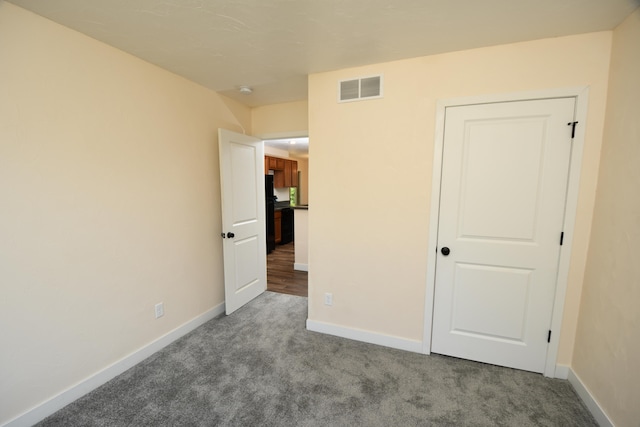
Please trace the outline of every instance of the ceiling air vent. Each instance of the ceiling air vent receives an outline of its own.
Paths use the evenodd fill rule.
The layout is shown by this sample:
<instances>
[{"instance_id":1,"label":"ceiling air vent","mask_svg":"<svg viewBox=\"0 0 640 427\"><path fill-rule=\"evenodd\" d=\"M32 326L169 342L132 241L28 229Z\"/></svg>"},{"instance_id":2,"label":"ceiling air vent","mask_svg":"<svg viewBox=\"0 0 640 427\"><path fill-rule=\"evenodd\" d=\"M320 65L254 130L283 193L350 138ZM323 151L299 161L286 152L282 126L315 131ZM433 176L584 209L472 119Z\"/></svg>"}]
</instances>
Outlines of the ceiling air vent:
<instances>
[{"instance_id":1,"label":"ceiling air vent","mask_svg":"<svg viewBox=\"0 0 640 427\"><path fill-rule=\"evenodd\" d=\"M382 75L347 80L343 80L339 82L339 93L338 102L348 102L369 99L382 98Z\"/></svg>"}]
</instances>

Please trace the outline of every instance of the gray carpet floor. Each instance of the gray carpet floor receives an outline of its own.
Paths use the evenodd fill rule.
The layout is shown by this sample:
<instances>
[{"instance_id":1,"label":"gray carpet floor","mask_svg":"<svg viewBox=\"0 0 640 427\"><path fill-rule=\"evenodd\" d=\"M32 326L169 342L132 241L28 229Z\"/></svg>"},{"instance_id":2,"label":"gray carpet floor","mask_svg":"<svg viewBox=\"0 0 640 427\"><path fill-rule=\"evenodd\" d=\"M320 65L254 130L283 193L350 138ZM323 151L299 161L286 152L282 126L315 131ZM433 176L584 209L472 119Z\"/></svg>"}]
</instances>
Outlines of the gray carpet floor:
<instances>
[{"instance_id":1,"label":"gray carpet floor","mask_svg":"<svg viewBox=\"0 0 640 427\"><path fill-rule=\"evenodd\" d=\"M222 316L210 321L104 385L44 420L39 426L488 426L598 426L568 381L545 378L541 375L437 355L426 356L348 340L307 331L304 326L307 315L307 298L267 292L230 316Z\"/></svg>"}]
</instances>

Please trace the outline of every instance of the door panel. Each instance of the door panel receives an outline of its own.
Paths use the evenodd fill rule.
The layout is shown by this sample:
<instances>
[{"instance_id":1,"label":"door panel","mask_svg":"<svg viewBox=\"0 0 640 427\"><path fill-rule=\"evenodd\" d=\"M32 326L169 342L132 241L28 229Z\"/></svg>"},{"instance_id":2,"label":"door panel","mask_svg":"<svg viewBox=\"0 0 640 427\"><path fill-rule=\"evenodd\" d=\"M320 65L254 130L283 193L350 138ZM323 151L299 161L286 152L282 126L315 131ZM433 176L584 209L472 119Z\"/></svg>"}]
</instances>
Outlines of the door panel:
<instances>
[{"instance_id":1,"label":"door panel","mask_svg":"<svg viewBox=\"0 0 640 427\"><path fill-rule=\"evenodd\" d=\"M451 107L446 110L438 238L438 247L449 247L449 256L439 253L436 263L436 279L432 341L432 352L543 373L546 358L548 330L550 326L554 298L571 149L571 123L574 113L574 98L551 99Z\"/></svg>"},{"instance_id":2,"label":"door panel","mask_svg":"<svg viewBox=\"0 0 640 427\"><path fill-rule=\"evenodd\" d=\"M259 267L260 263L260 255L264 252L259 250L258 240L254 235L244 240L236 239L233 241L235 248L235 270L236 278L234 286L236 292L240 291L259 282L261 274Z\"/></svg>"},{"instance_id":3,"label":"door panel","mask_svg":"<svg viewBox=\"0 0 640 427\"><path fill-rule=\"evenodd\" d=\"M257 172L255 167L256 147L235 142L231 142L230 145L232 179L231 184L232 190L231 194L232 212L232 218L234 226L239 225L258 220L256 199L256 195L259 193L258 188Z\"/></svg>"},{"instance_id":4,"label":"door panel","mask_svg":"<svg viewBox=\"0 0 640 427\"><path fill-rule=\"evenodd\" d=\"M266 290L266 231L265 212L264 153L263 143L255 138L220 129L219 134L220 168L221 178L225 298L226 313L230 314Z\"/></svg>"},{"instance_id":5,"label":"door panel","mask_svg":"<svg viewBox=\"0 0 640 427\"><path fill-rule=\"evenodd\" d=\"M522 313L526 312L530 285L532 277L532 270L458 263L454 275L454 309L452 321L452 332L461 334L476 335L481 338L489 338L524 341L523 331L526 330ZM511 304L503 304L502 300L508 300ZM496 295L502 295L500 299L492 297Z\"/></svg>"},{"instance_id":6,"label":"door panel","mask_svg":"<svg viewBox=\"0 0 640 427\"><path fill-rule=\"evenodd\" d=\"M545 134L544 129L544 120L536 118L508 120L491 120L466 123L464 139L466 144L463 148L464 163L461 173L461 192L460 197L464 202L460 217L461 236L479 238L532 240L535 229L538 197L542 172L542 151ZM517 180L510 179L517 174Z\"/></svg>"}]
</instances>

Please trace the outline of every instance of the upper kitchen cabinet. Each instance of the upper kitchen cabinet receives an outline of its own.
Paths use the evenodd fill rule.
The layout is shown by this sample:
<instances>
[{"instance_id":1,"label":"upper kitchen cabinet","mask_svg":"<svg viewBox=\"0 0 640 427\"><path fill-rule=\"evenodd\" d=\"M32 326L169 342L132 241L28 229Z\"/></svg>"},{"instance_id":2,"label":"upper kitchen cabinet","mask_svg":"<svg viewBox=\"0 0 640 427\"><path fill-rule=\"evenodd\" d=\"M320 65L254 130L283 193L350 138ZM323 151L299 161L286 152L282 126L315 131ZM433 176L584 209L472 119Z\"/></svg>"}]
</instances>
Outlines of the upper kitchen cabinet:
<instances>
[{"instance_id":1,"label":"upper kitchen cabinet","mask_svg":"<svg viewBox=\"0 0 640 427\"><path fill-rule=\"evenodd\" d=\"M291 168L291 163L293 163L289 160L285 160L284 169L284 187L291 187Z\"/></svg>"},{"instance_id":2,"label":"upper kitchen cabinet","mask_svg":"<svg viewBox=\"0 0 640 427\"><path fill-rule=\"evenodd\" d=\"M296 187L298 184L298 176L297 178L298 166L297 161L269 156L265 156L265 174L270 170L274 171L274 188Z\"/></svg>"},{"instance_id":3,"label":"upper kitchen cabinet","mask_svg":"<svg viewBox=\"0 0 640 427\"><path fill-rule=\"evenodd\" d=\"M267 156L265 156L265 165L269 165L264 169L267 170L278 170L282 168L283 164L280 162L278 162L278 160L282 160L275 157Z\"/></svg>"},{"instance_id":4,"label":"upper kitchen cabinet","mask_svg":"<svg viewBox=\"0 0 640 427\"><path fill-rule=\"evenodd\" d=\"M276 170L274 170L274 188L284 188L285 186L284 171Z\"/></svg>"},{"instance_id":5,"label":"upper kitchen cabinet","mask_svg":"<svg viewBox=\"0 0 640 427\"><path fill-rule=\"evenodd\" d=\"M296 161L291 161L291 174L290 172L291 180L291 187L297 187L298 185L298 162Z\"/></svg>"}]
</instances>

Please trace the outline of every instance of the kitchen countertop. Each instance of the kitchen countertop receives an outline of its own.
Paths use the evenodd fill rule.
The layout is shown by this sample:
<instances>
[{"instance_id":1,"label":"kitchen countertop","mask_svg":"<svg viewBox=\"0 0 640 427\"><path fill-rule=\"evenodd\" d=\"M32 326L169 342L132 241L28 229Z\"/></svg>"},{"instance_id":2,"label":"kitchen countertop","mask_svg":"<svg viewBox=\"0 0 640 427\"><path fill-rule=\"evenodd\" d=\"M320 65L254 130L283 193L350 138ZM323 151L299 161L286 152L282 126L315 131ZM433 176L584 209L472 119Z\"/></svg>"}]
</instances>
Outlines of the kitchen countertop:
<instances>
[{"instance_id":1,"label":"kitchen countertop","mask_svg":"<svg viewBox=\"0 0 640 427\"><path fill-rule=\"evenodd\" d=\"M308 209L308 205L303 205L291 206L288 201L276 201L274 204L274 210L276 211L286 209L299 209L306 210Z\"/></svg>"},{"instance_id":2,"label":"kitchen countertop","mask_svg":"<svg viewBox=\"0 0 640 427\"><path fill-rule=\"evenodd\" d=\"M274 204L274 210L277 211L290 208L292 207L289 205L289 201L276 201Z\"/></svg>"}]
</instances>

